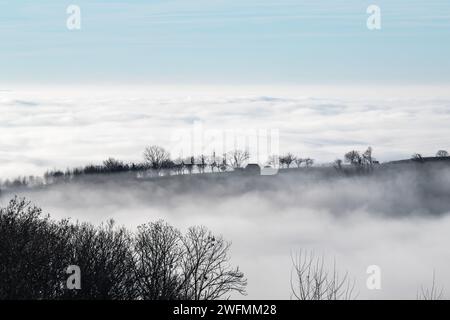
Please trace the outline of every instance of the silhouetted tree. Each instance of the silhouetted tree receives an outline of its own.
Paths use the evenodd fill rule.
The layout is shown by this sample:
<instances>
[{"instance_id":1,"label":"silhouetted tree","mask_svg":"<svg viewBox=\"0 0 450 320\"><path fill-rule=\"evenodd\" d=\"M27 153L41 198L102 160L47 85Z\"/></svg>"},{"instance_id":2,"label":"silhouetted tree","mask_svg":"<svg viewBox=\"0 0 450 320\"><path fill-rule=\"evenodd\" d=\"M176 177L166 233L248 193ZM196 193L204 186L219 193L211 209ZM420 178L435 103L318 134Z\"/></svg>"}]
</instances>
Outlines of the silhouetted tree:
<instances>
[{"instance_id":1,"label":"silhouetted tree","mask_svg":"<svg viewBox=\"0 0 450 320\"><path fill-rule=\"evenodd\" d=\"M307 168L313 165L314 163L314 159L309 158L305 158L307 159L304 159L305 164Z\"/></svg>"},{"instance_id":2,"label":"silhouetted tree","mask_svg":"<svg viewBox=\"0 0 450 320\"><path fill-rule=\"evenodd\" d=\"M189 156L185 162L184 161L184 166L187 170L189 174L192 174L194 169L195 161L195 159L192 155L190 158Z\"/></svg>"},{"instance_id":3,"label":"silhouetted tree","mask_svg":"<svg viewBox=\"0 0 450 320\"><path fill-rule=\"evenodd\" d=\"M123 162L119 160L117 160L113 158L109 158L103 162L104 171L112 173L117 172L126 171L129 169L127 165Z\"/></svg>"},{"instance_id":4,"label":"silhouetted tree","mask_svg":"<svg viewBox=\"0 0 450 320\"><path fill-rule=\"evenodd\" d=\"M137 291L135 288L132 243L132 235L124 228L115 228L112 219L105 224L97 228L90 224L86 223L73 225L71 231L69 256L68 260L70 264L79 266L81 273L81 290L68 290L64 293L66 298L88 299L133 299L137 297Z\"/></svg>"},{"instance_id":5,"label":"silhouetted tree","mask_svg":"<svg viewBox=\"0 0 450 320\"><path fill-rule=\"evenodd\" d=\"M436 157L449 157L449 153L445 150L440 150L436 153Z\"/></svg>"},{"instance_id":6,"label":"silhouetted tree","mask_svg":"<svg viewBox=\"0 0 450 320\"><path fill-rule=\"evenodd\" d=\"M67 220L56 222L50 220L48 216L42 216L41 209L32 206L26 201L15 198L4 208L0 208L0 299L193 299L214 299L222 297L232 292L245 293L246 280L239 269L230 267L228 252L230 245L220 237L214 236L204 228L196 227L190 228L187 234L183 235L177 230L161 221L140 226L136 234L132 234L124 228L117 228L112 221L98 227L85 223L71 223ZM67 276L66 271L69 264L80 267L81 289L69 290L66 286Z\"/></svg>"},{"instance_id":7,"label":"silhouetted tree","mask_svg":"<svg viewBox=\"0 0 450 320\"><path fill-rule=\"evenodd\" d=\"M444 291L443 287L438 286L436 282L435 270L434 272L433 270L433 274L431 287L425 288L427 287L422 286L420 287L420 291L418 291L417 295L417 299L420 300L442 300L444 297Z\"/></svg>"},{"instance_id":8,"label":"silhouetted tree","mask_svg":"<svg viewBox=\"0 0 450 320\"><path fill-rule=\"evenodd\" d=\"M358 167L362 165L362 158L359 152L354 150L350 151L345 154L345 161L349 163L354 166Z\"/></svg>"},{"instance_id":9,"label":"silhouetted tree","mask_svg":"<svg viewBox=\"0 0 450 320\"><path fill-rule=\"evenodd\" d=\"M87 175L94 174L99 174L104 173L103 167L98 165L86 165L83 169L83 173Z\"/></svg>"},{"instance_id":10,"label":"silhouetted tree","mask_svg":"<svg viewBox=\"0 0 450 320\"><path fill-rule=\"evenodd\" d=\"M373 168L375 161L372 154L373 152L372 148L369 146L364 152L360 153L357 151L353 150L345 154L345 160L346 162L351 164L352 166L356 168L357 172L362 173L364 172L369 173L373 171Z\"/></svg>"},{"instance_id":11,"label":"silhouetted tree","mask_svg":"<svg viewBox=\"0 0 450 320\"><path fill-rule=\"evenodd\" d=\"M215 172L214 171L215 168L219 168L219 167L216 156L216 155L214 151L213 154L207 161L210 168L211 172Z\"/></svg>"},{"instance_id":12,"label":"silhouetted tree","mask_svg":"<svg viewBox=\"0 0 450 320\"><path fill-rule=\"evenodd\" d=\"M198 158L197 166L199 173L205 173L205 169L207 165L207 163L206 156L202 154Z\"/></svg>"},{"instance_id":13,"label":"silhouetted tree","mask_svg":"<svg viewBox=\"0 0 450 320\"><path fill-rule=\"evenodd\" d=\"M11 200L7 207L0 209L0 299L55 299L59 298L106 299L133 299L137 292L134 287L133 270L132 247L130 234L124 228L114 229L112 222L98 228L88 224L70 224L66 219L59 222L52 222L48 216L42 216L42 210L31 205L28 201L16 199ZM66 271L69 265L76 265L80 267L81 275L81 290L67 290L66 285L67 276Z\"/></svg>"},{"instance_id":14,"label":"silhouetted tree","mask_svg":"<svg viewBox=\"0 0 450 320\"><path fill-rule=\"evenodd\" d=\"M291 275L291 288L293 297L299 300L347 300L354 299L356 296L354 292L355 282L349 279L348 272L341 277L336 268L336 263L334 262L331 268L326 265L323 257L318 257L312 252L309 253L300 251L298 255L292 258L294 270Z\"/></svg>"},{"instance_id":15,"label":"silhouetted tree","mask_svg":"<svg viewBox=\"0 0 450 320\"><path fill-rule=\"evenodd\" d=\"M300 168L302 163L304 162L304 159L300 158L301 157L296 157L294 160L295 165L296 163L297 168Z\"/></svg>"},{"instance_id":16,"label":"silhouetted tree","mask_svg":"<svg viewBox=\"0 0 450 320\"><path fill-rule=\"evenodd\" d=\"M154 146L147 147L144 152L144 159L151 169L155 170L158 175L165 161L169 160L170 156L168 152L163 148L158 146L152 145Z\"/></svg>"},{"instance_id":17,"label":"silhouetted tree","mask_svg":"<svg viewBox=\"0 0 450 320\"><path fill-rule=\"evenodd\" d=\"M175 164L172 160L168 159L164 161L163 161L161 165L161 169L164 175L170 175L174 169L175 168Z\"/></svg>"},{"instance_id":18,"label":"silhouetted tree","mask_svg":"<svg viewBox=\"0 0 450 320\"><path fill-rule=\"evenodd\" d=\"M232 268L229 264L229 258L228 253L231 243L225 242L222 237L216 237L204 227L191 227L183 238L184 250L185 253L182 260L182 268L186 279L186 283L183 296L186 298L196 300L211 300L220 298L232 292L237 292L241 294L245 294L245 287L247 283L243 273L239 271L239 268Z\"/></svg>"},{"instance_id":19,"label":"silhouetted tree","mask_svg":"<svg viewBox=\"0 0 450 320\"><path fill-rule=\"evenodd\" d=\"M372 149L371 147L367 147L369 148L362 154L362 158L364 165L369 166L367 167L371 167L373 166Z\"/></svg>"},{"instance_id":20,"label":"silhouetted tree","mask_svg":"<svg viewBox=\"0 0 450 320\"><path fill-rule=\"evenodd\" d=\"M182 294L185 283L184 275L181 266L183 251L180 232L174 228L161 221L156 222L139 226L138 231L136 235L134 248L136 253L135 258L135 269L136 283L140 298L144 299L157 300L180 299L185 297Z\"/></svg>"},{"instance_id":21,"label":"silhouetted tree","mask_svg":"<svg viewBox=\"0 0 450 320\"><path fill-rule=\"evenodd\" d=\"M372 147L369 146L366 151L362 154L362 164L366 170L368 172L372 172L374 167L374 164L375 160L372 155L373 151Z\"/></svg>"},{"instance_id":22,"label":"silhouetted tree","mask_svg":"<svg viewBox=\"0 0 450 320\"><path fill-rule=\"evenodd\" d=\"M295 161L295 156L290 153L289 153L285 155L280 157L279 161L282 166L286 166L289 170L291 164Z\"/></svg>"},{"instance_id":23,"label":"silhouetted tree","mask_svg":"<svg viewBox=\"0 0 450 320\"><path fill-rule=\"evenodd\" d=\"M241 168L250 157L250 155L248 151L236 150L238 149L231 151L228 154L229 161L232 168Z\"/></svg>"},{"instance_id":24,"label":"silhouetted tree","mask_svg":"<svg viewBox=\"0 0 450 320\"><path fill-rule=\"evenodd\" d=\"M185 165L184 164L184 160L180 158L177 158L174 162L173 169L175 173L175 174L179 175L184 173L184 169Z\"/></svg>"},{"instance_id":25,"label":"silhouetted tree","mask_svg":"<svg viewBox=\"0 0 450 320\"><path fill-rule=\"evenodd\" d=\"M48 216L42 216L42 210L32 205L25 200L16 197L4 208L0 208L0 299L54 299L62 296L63 292L62 283L66 278L65 271L68 261L66 257L70 229L66 220L58 225L51 223Z\"/></svg>"},{"instance_id":26,"label":"silhouetted tree","mask_svg":"<svg viewBox=\"0 0 450 320\"><path fill-rule=\"evenodd\" d=\"M228 165L227 158L227 154L224 154L222 160L221 165L220 163L219 169L223 172L227 170Z\"/></svg>"},{"instance_id":27,"label":"silhouetted tree","mask_svg":"<svg viewBox=\"0 0 450 320\"><path fill-rule=\"evenodd\" d=\"M334 168L339 171L342 171L342 165L343 161L340 159L336 159L334 162Z\"/></svg>"}]
</instances>

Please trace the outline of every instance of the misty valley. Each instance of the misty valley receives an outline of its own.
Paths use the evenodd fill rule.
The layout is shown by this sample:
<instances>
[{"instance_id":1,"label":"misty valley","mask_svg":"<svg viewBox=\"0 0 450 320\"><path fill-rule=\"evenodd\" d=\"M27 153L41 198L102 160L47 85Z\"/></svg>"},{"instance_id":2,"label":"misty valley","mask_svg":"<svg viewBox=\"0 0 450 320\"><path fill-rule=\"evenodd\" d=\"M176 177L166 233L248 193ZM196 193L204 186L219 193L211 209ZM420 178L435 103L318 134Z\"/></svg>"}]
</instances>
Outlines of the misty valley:
<instances>
[{"instance_id":1,"label":"misty valley","mask_svg":"<svg viewBox=\"0 0 450 320\"><path fill-rule=\"evenodd\" d=\"M15 196L43 209L42 216L50 213L49 228L58 223L80 231L73 236L81 242L98 237L99 244L87 252L97 252L110 241L121 239L134 248L130 253L123 247L122 257L138 255L148 251L136 245L145 239L159 248L166 242L174 244L166 250L170 268L157 264L181 289L166 292L161 296L142 287L131 295L122 295L106 290L100 297L161 299L181 297L199 299L205 298L298 299L414 298L443 295L450 281L447 267L450 258L446 252L446 231L450 226L450 160L432 161L416 157L409 160L360 167L357 161L352 163L350 153L346 164L338 161L333 165L288 167L281 156L279 174L266 176L243 170L202 170L170 173L150 169L146 174L128 169L76 174L48 172L44 183L34 179L27 184L10 184L0 192L2 206ZM185 286L193 281L183 252L190 252L188 248L204 248L207 259L217 258L214 248L220 248L221 260L220 268L230 283L222 284L222 278L211 284L213 290L205 284L217 272L204 265L203 289L199 291ZM306 274L319 272L327 286L319 293L294 289ZM148 256L149 262L145 268L154 268L158 257ZM120 165L126 167L123 163L109 159L105 166ZM60 258L68 264L84 264L88 262L70 262L70 258ZM12 208L5 207L2 212L2 220ZM77 246L74 242L74 257L80 259ZM18 214L16 223L28 218ZM69 276L61 272L59 279L63 281ZM121 279L125 281L140 283L137 279ZM27 206L23 203L20 210L27 212ZM95 298L94 290L86 296ZM320 271L313 265L323 265ZM156 283L166 289L167 284ZM107 170L98 165L96 170ZM105 268L104 272L116 272Z\"/></svg>"},{"instance_id":2,"label":"misty valley","mask_svg":"<svg viewBox=\"0 0 450 320\"><path fill-rule=\"evenodd\" d=\"M292 314L303 316L310 310L316 317L328 312L333 316L385 315L384 300L433 300L429 303L388 303L391 315L407 319L407 311L417 316L424 306L428 317L438 310L435 300L450 300L450 0L382 1L231 0L109 1L0 1L0 305L3 311L11 301L13 315L29 309L35 317L43 307L45 316L81 313L80 317L104 318L107 313L121 318L184 319L250 318L289 319ZM86 310L99 306L98 316Z\"/></svg>"}]
</instances>

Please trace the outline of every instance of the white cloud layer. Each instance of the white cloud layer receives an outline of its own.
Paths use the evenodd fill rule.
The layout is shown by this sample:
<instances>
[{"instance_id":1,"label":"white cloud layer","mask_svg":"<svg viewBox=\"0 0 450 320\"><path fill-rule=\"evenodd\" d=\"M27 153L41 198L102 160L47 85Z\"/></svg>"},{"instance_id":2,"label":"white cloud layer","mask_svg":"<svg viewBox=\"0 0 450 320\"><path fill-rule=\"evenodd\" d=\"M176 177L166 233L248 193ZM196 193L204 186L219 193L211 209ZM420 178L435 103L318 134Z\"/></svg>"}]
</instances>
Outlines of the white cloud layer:
<instances>
[{"instance_id":1,"label":"white cloud layer","mask_svg":"<svg viewBox=\"0 0 450 320\"><path fill-rule=\"evenodd\" d=\"M72 88L55 86L0 90L0 176L4 178L33 174L42 175L46 169L71 167L100 162L110 156L132 161L141 161L144 146L158 144L173 150L171 139L175 130L191 128L193 123L200 122L206 130L253 129L280 129L280 150L314 158L320 163L332 161L350 149L363 149L370 145L374 148L376 157L382 161L407 157L416 152L432 155L439 149L450 149L450 96L448 88L424 87L380 88L357 88L322 87L282 88L168 87L80 87ZM178 156L181 151L175 149L173 156Z\"/></svg>"}]
</instances>

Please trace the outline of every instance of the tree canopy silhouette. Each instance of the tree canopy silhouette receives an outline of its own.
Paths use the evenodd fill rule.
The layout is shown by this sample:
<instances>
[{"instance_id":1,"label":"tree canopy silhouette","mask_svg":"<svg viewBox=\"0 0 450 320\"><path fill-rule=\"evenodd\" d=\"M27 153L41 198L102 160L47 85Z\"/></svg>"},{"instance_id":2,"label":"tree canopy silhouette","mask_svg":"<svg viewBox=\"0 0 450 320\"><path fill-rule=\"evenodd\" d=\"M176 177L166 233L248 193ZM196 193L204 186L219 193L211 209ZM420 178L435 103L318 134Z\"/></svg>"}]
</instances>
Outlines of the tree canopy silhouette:
<instances>
[{"instance_id":1,"label":"tree canopy silhouette","mask_svg":"<svg viewBox=\"0 0 450 320\"><path fill-rule=\"evenodd\" d=\"M198 300L217 299L233 293L245 294L246 281L242 272L230 265L228 252L231 244L224 241L222 237L214 235L204 227L193 227L184 235L178 230L162 221L141 225L134 234L123 227L116 227L112 220L97 227L87 223L72 223L67 220L57 222L42 214L42 210L23 199L13 198L6 207L0 209L0 299L183 299L193 299ZM81 289L72 291L66 287L67 268L72 265L78 266L81 273Z\"/></svg>"}]
</instances>

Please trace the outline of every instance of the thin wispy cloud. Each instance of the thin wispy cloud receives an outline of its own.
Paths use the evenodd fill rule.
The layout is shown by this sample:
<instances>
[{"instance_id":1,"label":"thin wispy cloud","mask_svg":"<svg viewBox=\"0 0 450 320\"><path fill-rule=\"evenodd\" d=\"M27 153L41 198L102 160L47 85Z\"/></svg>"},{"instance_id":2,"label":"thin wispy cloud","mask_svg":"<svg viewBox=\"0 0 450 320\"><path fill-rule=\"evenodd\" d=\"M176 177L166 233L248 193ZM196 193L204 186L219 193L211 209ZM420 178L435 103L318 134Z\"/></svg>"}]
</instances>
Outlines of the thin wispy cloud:
<instances>
[{"instance_id":1,"label":"thin wispy cloud","mask_svg":"<svg viewBox=\"0 0 450 320\"><path fill-rule=\"evenodd\" d=\"M78 1L81 10L82 28L74 32L66 29L66 4L47 0L39 3L7 1L0 15L0 37L4 39L0 57L0 83L106 83L215 84L322 84L384 84L410 84L449 83L450 65L447 58L449 47L448 13L450 9L448 2L437 0L425 2L378 1L382 14L382 29L377 31L369 31L366 26L368 2L354 1L208 1Z\"/></svg>"}]
</instances>

